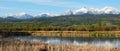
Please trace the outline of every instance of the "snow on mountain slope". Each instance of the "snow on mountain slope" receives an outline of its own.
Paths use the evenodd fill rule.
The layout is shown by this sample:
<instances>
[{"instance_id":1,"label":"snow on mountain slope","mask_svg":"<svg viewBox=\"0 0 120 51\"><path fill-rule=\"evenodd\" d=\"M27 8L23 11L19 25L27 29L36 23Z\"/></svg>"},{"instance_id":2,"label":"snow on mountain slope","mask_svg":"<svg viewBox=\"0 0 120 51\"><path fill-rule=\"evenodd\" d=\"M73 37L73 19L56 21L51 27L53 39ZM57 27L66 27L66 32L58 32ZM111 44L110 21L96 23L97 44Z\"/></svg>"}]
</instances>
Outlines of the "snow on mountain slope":
<instances>
[{"instance_id":1,"label":"snow on mountain slope","mask_svg":"<svg viewBox=\"0 0 120 51\"><path fill-rule=\"evenodd\" d=\"M100 10L104 12L103 14L120 14L120 10L115 8L109 7L105 7L102 9Z\"/></svg>"},{"instance_id":2,"label":"snow on mountain slope","mask_svg":"<svg viewBox=\"0 0 120 51\"><path fill-rule=\"evenodd\" d=\"M74 11L75 15L79 15L88 13L89 11L89 9L85 7L84 7L80 9L75 11L75 13Z\"/></svg>"},{"instance_id":3,"label":"snow on mountain slope","mask_svg":"<svg viewBox=\"0 0 120 51\"><path fill-rule=\"evenodd\" d=\"M41 13L37 15L33 16L34 15L30 15L24 12L22 12L18 14L7 14L6 18L7 17L10 17L8 16L17 18L22 19L26 19L36 17L48 17L61 16L72 15L76 15L89 14L96 14L94 15L101 14L120 14L120 9L115 8L111 7L105 7L100 9L96 8L88 8L84 7L77 10L73 10L75 11L68 10L61 14L57 14L45 13Z\"/></svg>"},{"instance_id":4,"label":"snow on mountain slope","mask_svg":"<svg viewBox=\"0 0 120 51\"><path fill-rule=\"evenodd\" d=\"M41 13L35 16L36 17L46 17L55 16L53 14L47 13Z\"/></svg>"},{"instance_id":5,"label":"snow on mountain slope","mask_svg":"<svg viewBox=\"0 0 120 51\"><path fill-rule=\"evenodd\" d=\"M33 18L33 16L28 14L24 12L22 12L18 14L7 14L6 17L12 17L20 19L24 19Z\"/></svg>"},{"instance_id":6,"label":"snow on mountain slope","mask_svg":"<svg viewBox=\"0 0 120 51\"><path fill-rule=\"evenodd\" d=\"M14 17L21 19L26 19L34 17L24 12L21 13L15 15L17 16Z\"/></svg>"},{"instance_id":7,"label":"snow on mountain slope","mask_svg":"<svg viewBox=\"0 0 120 51\"><path fill-rule=\"evenodd\" d=\"M60 15L73 15L73 11L69 10L66 11L62 14Z\"/></svg>"},{"instance_id":8,"label":"snow on mountain slope","mask_svg":"<svg viewBox=\"0 0 120 51\"><path fill-rule=\"evenodd\" d=\"M120 14L120 10L116 8L110 7L105 7L101 9L93 8L88 8L84 7L78 10L75 10L74 13L75 15L88 14Z\"/></svg>"}]
</instances>

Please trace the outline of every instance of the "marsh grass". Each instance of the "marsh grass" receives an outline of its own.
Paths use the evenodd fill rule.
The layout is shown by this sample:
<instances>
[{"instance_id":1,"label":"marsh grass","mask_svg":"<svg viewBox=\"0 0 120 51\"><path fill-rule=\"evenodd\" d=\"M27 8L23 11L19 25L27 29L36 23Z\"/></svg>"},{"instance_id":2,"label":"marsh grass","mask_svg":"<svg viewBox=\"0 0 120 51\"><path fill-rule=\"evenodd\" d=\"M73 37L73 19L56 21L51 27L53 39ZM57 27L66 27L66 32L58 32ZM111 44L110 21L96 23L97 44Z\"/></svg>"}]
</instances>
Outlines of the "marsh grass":
<instances>
[{"instance_id":1,"label":"marsh grass","mask_svg":"<svg viewBox=\"0 0 120 51\"><path fill-rule=\"evenodd\" d=\"M0 41L4 43L0 44L1 46L0 47L0 51L120 51L120 49L116 48L112 48L105 46L107 47L97 47L93 45L88 44L78 45L79 46L73 45L68 44L70 45L52 45L47 43L41 42L32 42L26 41L12 40L3 40L5 41Z\"/></svg>"},{"instance_id":2,"label":"marsh grass","mask_svg":"<svg viewBox=\"0 0 120 51\"><path fill-rule=\"evenodd\" d=\"M29 34L30 32L32 36L47 36L50 37L48 36L53 37L88 37L101 38L119 38L120 36L120 31L38 31L34 32L31 33L30 31Z\"/></svg>"},{"instance_id":3,"label":"marsh grass","mask_svg":"<svg viewBox=\"0 0 120 51\"><path fill-rule=\"evenodd\" d=\"M0 48L1 51L46 51L46 45L48 44L41 42L32 42L26 41L22 41L14 40L16 41L12 40L6 40L8 41L5 40L1 42L3 43L0 44L1 45Z\"/></svg>"}]
</instances>

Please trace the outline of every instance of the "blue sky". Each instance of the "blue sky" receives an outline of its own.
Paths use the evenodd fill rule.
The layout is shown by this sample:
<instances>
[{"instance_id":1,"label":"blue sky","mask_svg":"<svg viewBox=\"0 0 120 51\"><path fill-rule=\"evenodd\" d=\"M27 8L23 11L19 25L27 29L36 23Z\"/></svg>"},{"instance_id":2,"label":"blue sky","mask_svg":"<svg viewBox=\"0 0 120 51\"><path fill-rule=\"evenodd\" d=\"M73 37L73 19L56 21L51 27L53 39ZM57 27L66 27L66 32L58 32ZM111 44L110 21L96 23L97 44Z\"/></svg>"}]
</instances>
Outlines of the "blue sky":
<instances>
[{"instance_id":1,"label":"blue sky","mask_svg":"<svg viewBox=\"0 0 120 51\"><path fill-rule=\"evenodd\" d=\"M10 14L8 13L15 14L22 12L25 12L29 14L38 14L43 12L46 13L53 13L58 14L62 13L67 10L74 10L78 9L82 7L95 8L102 8L106 6L115 7L116 8L120 8L119 3L120 5L120 0L0 0L0 16L4 16L6 14Z\"/></svg>"}]
</instances>

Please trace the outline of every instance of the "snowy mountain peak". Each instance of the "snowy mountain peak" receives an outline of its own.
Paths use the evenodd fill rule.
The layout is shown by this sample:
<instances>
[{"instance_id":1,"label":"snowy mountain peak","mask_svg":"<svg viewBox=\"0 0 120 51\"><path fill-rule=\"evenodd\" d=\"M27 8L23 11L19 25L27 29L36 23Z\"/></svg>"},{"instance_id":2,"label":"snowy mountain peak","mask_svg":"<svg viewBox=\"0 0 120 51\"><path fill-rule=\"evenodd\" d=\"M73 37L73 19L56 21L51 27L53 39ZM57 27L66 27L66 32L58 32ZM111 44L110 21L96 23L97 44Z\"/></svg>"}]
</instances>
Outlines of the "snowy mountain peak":
<instances>
[{"instance_id":1,"label":"snowy mountain peak","mask_svg":"<svg viewBox=\"0 0 120 51\"><path fill-rule=\"evenodd\" d=\"M73 15L73 11L69 10L65 11L62 15Z\"/></svg>"},{"instance_id":2,"label":"snowy mountain peak","mask_svg":"<svg viewBox=\"0 0 120 51\"><path fill-rule=\"evenodd\" d=\"M53 14L47 13L41 13L35 16L36 17L46 17L53 16Z\"/></svg>"},{"instance_id":3,"label":"snowy mountain peak","mask_svg":"<svg viewBox=\"0 0 120 51\"><path fill-rule=\"evenodd\" d=\"M105 7L101 9L93 8L88 8L82 7L84 8L79 9L74 12L75 15L88 14L120 14L120 10L112 7Z\"/></svg>"},{"instance_id":4,"label":"snowy mountain peak","mask_svg":"<svg viewBox=\"0 0 120 51\"><path fill-rule=\"evenodd\" d=\"M80 15L78 14L83 14L88 13L89 9L85 8L87 7L83 7L80 9L75 11L75 14Z\"/></svg>"},{"instance_id":5,"label":"snowy mountain peak","mask_svg":"<svg viewBox=\"0 0 120 51\"><path fill-rule=\"evenodd\" d=\"M20 16L26 15L28 14L24 12L22 12L16 15Z\"/></svg>"},{"instance_id":6,"label":"snowy mountain peak","mask_svg":"<svg viewBox=\"0 0 120 51\"><path fill-rule=\"evenodd\" d=\"M120 14L120 10L112 7L103 7L105 8L101 9L105 14Z\"/></svg>"},{"instance_id":7,"label":"snowy mountain peak","mask_svg":"<svg viewBox=\"0 0 120 51\"><path fill-rule=\"evenodd\" d=\"M82 10L87 11L88 11L88 8L86 7L82 7L80 10L84 11Z\"/></svg>"},{"instance_id":8,"label":"snowy mountain peak","mask_svg":"<svg viewBox=\"0 0 120 51\"><path fill-rule=\"evenodd\" d=\"M22 12L18 14L7 14L6 17L12 17L22 19L26 19L34 17L24 12Z\"/></svg>"},{"instance_id":9,"label":"snowy mountain peak","mask_svg":"<svg viewBox=\"0 0 120 51\"><path fill-rule=\"evenodd\" d=\"M103 10L113 10L117 8L109 7L104 7Z\"/></svg>"}]
</instances>

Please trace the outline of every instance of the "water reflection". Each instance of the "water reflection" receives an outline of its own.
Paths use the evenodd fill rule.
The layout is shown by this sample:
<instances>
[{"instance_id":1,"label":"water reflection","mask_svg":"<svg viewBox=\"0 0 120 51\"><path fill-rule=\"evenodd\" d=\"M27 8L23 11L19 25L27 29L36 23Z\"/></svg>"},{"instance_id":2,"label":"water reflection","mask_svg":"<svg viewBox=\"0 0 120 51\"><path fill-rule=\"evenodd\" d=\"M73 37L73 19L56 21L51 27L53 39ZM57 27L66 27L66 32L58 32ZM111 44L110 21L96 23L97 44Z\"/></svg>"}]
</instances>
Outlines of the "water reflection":
<instances>
[{"instance_id":1,"label":"water reflection","mask_svg":"<svg viewBox=\"0 0 120 51\"><path fill-rule=\"evenodd\" d=\"M99 47L103 46L116 47L120 48L120 38L66 38L52 37L39 37L25 36L19 37L21 36L17 37L9 37L12 38L22 40L36 41L43 41L47 43L54 44L71 44L75 45L88 44L93 44Z\"/></svg>"}]
</instances>

